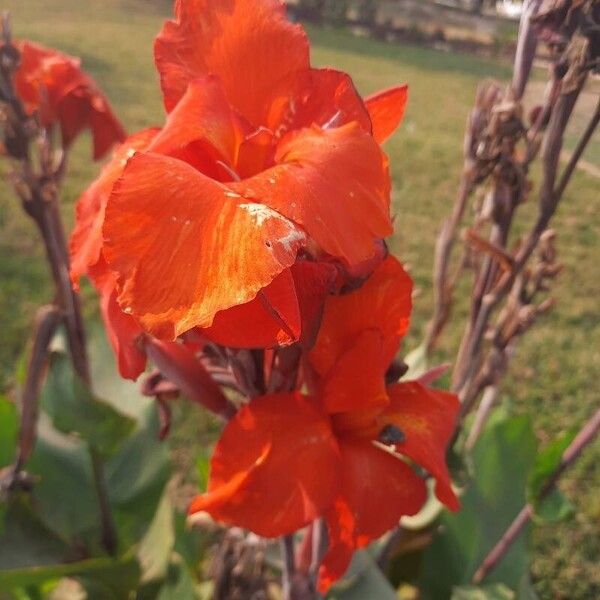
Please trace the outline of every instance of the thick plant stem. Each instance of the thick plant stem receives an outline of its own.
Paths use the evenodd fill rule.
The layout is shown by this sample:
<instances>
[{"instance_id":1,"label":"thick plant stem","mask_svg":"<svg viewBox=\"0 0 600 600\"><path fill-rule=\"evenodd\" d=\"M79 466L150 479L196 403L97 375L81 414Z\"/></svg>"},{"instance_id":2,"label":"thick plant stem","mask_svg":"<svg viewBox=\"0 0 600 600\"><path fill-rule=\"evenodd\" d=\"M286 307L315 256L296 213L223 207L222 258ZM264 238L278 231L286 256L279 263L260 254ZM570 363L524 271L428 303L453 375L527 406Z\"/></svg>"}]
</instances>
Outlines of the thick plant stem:
<instances>
[{"instance_id":1,"label":"thick plant stem","mask_svg":"<svg viewBox=\"0 0 600 600\"><path fill-rule=\"evenodd\" d=\"M38 398L48 358L48 348L61 318L59 309L52 304L39 309L37 314L31 351L22 398L22 410L18 452L14 466L14 472L17 476L30 455L34 445L38 408Z\"/></svg>"},{"instance_id":2,"label":"thick plant stem","mask_svg":"<svg viewBox=\"0 0 600 600\"><path fill-rule=\"evenodd\" d=\"M574 172L578 162L597 127L600 122L600 98L593 116L584 132L563 173L557 186L556 195L561 198Z\"/></svg>"},{"instance_id":3,"label":"thick plant stem","mask_svg":"<svg viewBox=\"0 0 600 600\"><path fill-rule=\"evenodd\" d=\"M283 596L284 600L293 600L292 592L295 569L295 555L293 535L282 536L280 541L283 567L282 572L282 580Z\"/></svg>"},{"instance_id":4,"label":"thick plant stem","mask_svg":"<svg viewBox=\"0 0 600 600\"><path fill-rule=\"evenodd\" d=\"M531 519L534 513L534 508L530 503L524 506L495 547L491 550L475 573L472 580L475 585L482 582L492 570L496 568ZM599 408L579 432L563 454L561 462L549 478L539 495L539 500L545 499L554 488L561 475L578 459L582 452L596 437L600 431L600 410Z\"/></svg>"},{"instance_id":5,"label":"thick plant stem","mask_svg":"<svg viewBox=\"0 0 600 600\"><path fill-rule=\"evenodd\" d=\"M112 514L106 481L106 477L103 460L95 448L90 447L89 450L91 461L95 491L97 496L101 520L102 538L102 543L107 553L111 556L115 556L118 549L118 538L114 521Z\"/></svg>"},{"instance_id":6,"label":"thick plant stem","mask_svg":"<svg viewBox=\"0 0 600 600\"><path fill-rule=\"evenodd\" d=\"M20 434L20 446L13 476L18 479L19 473L33 445L37 420L39 392L44 378L48 346L60 319L64 323L73 370L88 387L91 382L79 297L72 287L69 274L69 255L66 237L61 217L58 194L66 163L65 150L56 151L52 143L52 133L28 115L14 87L14 74L19 67L19 52L12 45L9 19L5 14L2 20L3 58L0 65L0 99L3 105L4 127L11 142L7 147L17 166L11 174L16 193L21 199L23 208L36 224L43 240L55 290L54 306L47 312L46 317L38 327L24 392ZM108 554L115 555L117 548L117 536L111 513L102 461L95 449L90 448L90 456L100 511L103 544ZM37 161L33 160L32 153L37 148Z\"/></svg>"}]
</instances>

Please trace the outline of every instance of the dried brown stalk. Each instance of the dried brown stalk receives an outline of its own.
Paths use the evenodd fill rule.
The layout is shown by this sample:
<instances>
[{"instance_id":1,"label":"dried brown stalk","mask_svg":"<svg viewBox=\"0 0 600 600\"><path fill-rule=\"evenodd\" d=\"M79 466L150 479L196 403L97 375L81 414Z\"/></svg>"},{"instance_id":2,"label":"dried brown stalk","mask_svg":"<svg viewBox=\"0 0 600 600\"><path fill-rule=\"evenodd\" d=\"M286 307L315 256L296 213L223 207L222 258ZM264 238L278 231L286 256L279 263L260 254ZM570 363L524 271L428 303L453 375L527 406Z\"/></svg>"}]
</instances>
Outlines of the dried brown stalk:
<instances>
[{"instance_id":1,"label":"dried brown stalk","mask_svg":"<svg viewBox=\"0 0 600 600\"><path fill-rule=\"evenodd\" d=\"M470 198L476 190L488 187L484 202L476 207L475 226L466 232L467 258L477 249L481 255L470 262L475 271L470 315L464 331L453 373L452 387L463 400L462 417L472 410L484 388L498 385L507 368L510 357L507 348L514 348L516 339L528 329L536 317L552 305L548 298L537 307L532 304L532 297L523 303L524 286L533 285L527 267L540 246L578 161L598 124L600 108L596 110L571 159L559 179L559 161L565 130L592 65L591 46L585 36L591 12L590 3L579 3L571 8L569 27L563 27L559 44L552 37L554 57L544 103L531 113L531 125L526 127L522 99L529 79L543 21L548 12L548 1L531 0L524 5L511 85L505 92L497 85L488 81L480 86L474 108L468 121L465 142L463 175L451 217L444 224L437 241L434 274L435 310L426 335L427 352L432 353L451 313L455 281L450 275L453 249ZM539 193L539 214L528 235L515 249L508 246L518 206L529 196L528 171L541 150L543 173ZM490 225L488 239L483 237L482 230L486 223ZM462 272L466 261L462 258L458 272ZM545 40L549 35L543 30ZM546 292L547 282L542 283Z\"/></svg>"}]
</instances>

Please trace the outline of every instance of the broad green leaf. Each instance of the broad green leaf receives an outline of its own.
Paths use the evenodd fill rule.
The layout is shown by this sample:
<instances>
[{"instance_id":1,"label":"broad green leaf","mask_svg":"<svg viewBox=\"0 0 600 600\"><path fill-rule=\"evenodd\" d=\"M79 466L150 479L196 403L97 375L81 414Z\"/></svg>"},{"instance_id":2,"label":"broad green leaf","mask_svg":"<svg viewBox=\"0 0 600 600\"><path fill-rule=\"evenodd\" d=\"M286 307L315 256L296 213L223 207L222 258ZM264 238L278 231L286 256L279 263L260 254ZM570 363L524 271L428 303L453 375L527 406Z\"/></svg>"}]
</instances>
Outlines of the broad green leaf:
<instances>
[{"instance_id":1,"label":"broad green leaf","mask_svg":"<svg viewBox=\"0 0 600 600\"><path fill-rule=\"evenodd\" d=\"M78 537L89 543L99 539L98 503L94 490L90 459L87 447L81 440L59 433L52 427L47 418L41 418L35 450L28 464L28 470L38 478L33 493L41 517L51 529L67 539ZM170 473L170 464L167 447L158 440L158 420L153 407L149 407L131 436L125 440L118 453L106 461L105 470L110 499L122 549L127 549L142 538L153 518Z\"/></svg>"},{"instance_id":2,"label":"broad green leaf","mask_svg":"<svg viewBox=\"0 0 600 600\"><path fill-rule=\"evenodd\" d=\"M408 367L408 371L402 378L406 380L415 380L428 371L428 359L426 345L423 343L405 356L403 360Z\"/></svg>"},{"instance_id":3,"label":"broad green leaf","mask_svg":"<svg viewBox=\"0 0 600 600\"><path fill-rule=\"evenodd\" d=\"M125 441L118 454L106 462L106 473L110 499L113 506L121 543L125 548L138 542L145 534L154 517L166 484L170 477L171 470L168 446L159 440L158 435L160 427L155 407L151 405L146 409L134 434Z\"/></svg>"},{"instance_id":4,"label":"broad green leaf","mask_svg":"<svg viewBox=\"0 0 600 600\"><path fill-rule=\"evenodd\" d=\"M214 583L211 581L206 581L199 584L198 589L198 594L199 600L213 600L214 596Z\"/></svg>"},{"instance_id":5,"label":"broad green leaf","mask_svg":"<svg viewBox=\"0 0 600 600\"><path fill-rule=\"evenodd\" d=\"M76 433L96 449L103 456L114 454L123 440L130 434L135 424L133 420L117 410L110 404L95 397L87 387L75 374L69 360L65 354L53 352L46 383L43 390L41 404L46 413L51 417L55 428L64 433Z\"/></svg>"},{"instance_id":6,"label":"broad green leaf","mask_svg":"<svg viewBox=\"0 0 600 600\"><path fill-rule=\"evenodd\" d=\"M94 492L92 472L88 448L82 440L62 434L53 428L48 418L41 414L38 429L38 436L33 454L27 465L27 470L37 478L33 490L33 496L38 513L49 528L66 539L79 538L87 543L99 538L98 502Z\"/></svg>"},{"instance_id":7,"label":"broad green leaf","mask_svg":"<svg viewBox=\"0 0 600 600\"><path fill-rule=\"evenodd\" d=\"M210 468L210 454L211 454L208 450L201 453L196 459L196 472L198 480L198 484L199 492L205 492L207 488L209 476Z\"/></svg>"},{"instance_id":8,"label":"broad green leaf","mask_svg":"<svg viewBox=\"0 0 600 600\"><path fill-rule=\"evenodd\" d=\"M114 354L107 339L104 327L99 322L89 322L88 327L88 345L90 358L92 386L93 391L118 410L139 421L144 416L150 405L154 405L154 400L140 394L138 384L123 378L119 375Z\"/></svg>"},{"instance_id":9,"label":"broad green leaf","mask_svg":"<svg viewBox=\"0 0 600 600\"><path fill-rule=\"evenodd\" d=\"M196 572L199 568L201 562L207 549L206 538L208 534L198 527L189 527L187 523L187 514L177 513L175 515L175 532L176 530L174 549L183 559L192 571Z\"/></svg>"},{"instance_id":10,"label":"broad green leaf","mask_svg":"<svg viewBox=\"0 0 600 600\"><path fill-rule=\"evenodd\" d=\"M570 518L575 513L575 508L572 502L559 490L555 489L548 494L543 500L539 501L535 507L534 520L545 523L556 523Z\"/></svg>"},{"instance_id":11,"label":"broad green leaf","mask_svg":"<svg viewBox=\"0 0 600 600\"><path fill-rule=\"evenodd\" d=\"M161 500L153 520L146 534L140 543L137 554L142 571L142 583L164 578L167 573L175 541L174 509L166 491Z\"/></svg>"},{"instance_id":12,"label":"broad green leaf","mask_svg":"<svg viewBox=\"0 0 600 600\"><path fill-rule=\"evenodd\" d=\"M532 583L531 577L529 572L524 574L517 590L517 600L539 600Z\"/></svg>"},{"instance_id":13,"label":"broad green leaf","mask_svg":"<svg viewBox=\"0 0 600 600\"><path fill-rule=\"evenodd\" d=\"M4 396L0 395L0 469L12 463L14 459L18 433L18 417L15 405Z\"/></svg>"},{"instance_id":14,"label":"broad green leaf","mask_svg":"<svg viewBox=\"0 0 600 600\"><path fill-rule=\"evenodd\" d=\"M8 507L6 503L7 502L0 502L0 539L4 531L5 525L5 519L8 511Z\"/></svg>"},{"instance_id":15,"label":"broad green leaf","mask_svg":"<svg viewBox=\"0 0 600 600\"><path fill-rule=\"evenodd\" d=\"M38 586L48 581L68 577L82 578L82 584L85 590L85 581L96 581L102 588L110 590L116 599L127 598L129 593L137 587L139 568L136 561L132 556L120 559L104 558L91 559L78 562L41 566L33 566L28 568L0 571L0 589L10 589L29 586Z\"/></svg>"},{"instance_id":16,"label":"broad green leaf","mask_svg":"<svg viewBox=\"0 0 600 600\"><path fill-rule=\"evenodd\" d=\"M379 600L397 600L396 592L385 577L368 551L363 550L355 553L347 574L344 579L333 587L327 596L327 600L364 600L372 598Z\"/></svg>"},{"instance_id":17,"label":"broad green leaf","mask_svg":"<svg viewBox=\"0 0 600 600\"><path fill-rule=\"evenodd\" d=\"M477 587L475 586L460 586L453 589L451 600L516 600L516 595L514 591L502 584L493 584L493 585Z\"/></svg>"},{"instance_id":18,"label":"broad green leaf","mask_svg":"<svg viewBox=\"0 0 600 600\"><path fill-rule=\"evenodd\" d=\"M0 537L0 590L9 588L8 583L10 570L26 569L40 565L51 565L61 562L66 558L68 550L67 544L46 527L33 510L30 501L24 496L17 496L10 499L6 509L5 527ZM25 584L16 581L11 583L11 587L19 587Z\"/></svg>"},{"instance_id":19,"label":"broad green leaf","mask_svg":"<svg viewBox=\"0 0 600 600\"><path fill-rule=\"evenodd\" d=\"M574 506L559 489L554 490L543 499L539 497L541 492L551 476L560 463L564 452L576 435L576 429L564 433L548 445L537 454L534 466L530 475L528 483L528 498L535 510L535 518L544 522L553 523L566 519L574 513Z\"/></svg>"},{"instance_id":20,"label":"broad green leaf","mask_svg":"<svg viewBox=\"0 0 600 600\"><path fill-rule=\"evenodd\" d=\"M500 539L507 528L527 501L526 490L528 477L534 462L537 443L528 417L506 417L501 409L493 415L472 453L473 477L461 499L462 509L457 513L444 513L440 520L441 530L424 554L421 576L421 586L424 596L430 598L441 598L450 597L452 589L457 586L469 584L474 573L488 553ZM489 576L485 583L502 583L513 589L517 588L528 566L527 530L513 545L496 569Z\"/></svg>"},{"instance_id":21,"label":"broad green leaf","mask_svg":"<svg viewBox=\"0 0 600 600\"><path fill-rule=\"evenodd\" d=\"M181 557L176 556L169 566L165 581L158 594L155 600L194 600L199 598L199 594L196 588L196 585L187 567Z\"/></svg>"}]
</instances>

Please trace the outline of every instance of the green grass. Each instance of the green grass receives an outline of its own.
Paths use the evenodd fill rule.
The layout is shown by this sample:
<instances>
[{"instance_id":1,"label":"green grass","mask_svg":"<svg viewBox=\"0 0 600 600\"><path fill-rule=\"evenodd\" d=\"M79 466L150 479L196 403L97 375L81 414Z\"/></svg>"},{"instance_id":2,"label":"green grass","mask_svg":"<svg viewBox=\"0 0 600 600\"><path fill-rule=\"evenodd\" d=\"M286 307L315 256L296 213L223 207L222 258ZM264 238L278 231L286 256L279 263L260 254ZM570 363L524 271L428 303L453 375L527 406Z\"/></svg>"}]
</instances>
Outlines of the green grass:
<instances>
[{"instance_id":1,"label":"green grass","mask_svg":"<svg viewBox=\"0 0 600 600\"><path fill-rule=\"evenodd\" d=\"M314 62L350 71L361 91L367 93L403 81L410 83L410 104L403 127L387 147L392 163L397 234L393 240L394 250L409 264L419 290L409 348L418 342L431 307L431 270L434 240L441 220L453 202L461 164L461 147L464 124L478 81L485 77L507 78L509 70L506 65L411 47L381 44L332 30L311 30ZM554 224L559 234L560 259L565 268L554 289L557 305L553 312L537 324L522 342L503 392L517 410L532 412L539 437L545 442L566 427L579 426L598 404L598 383L600 379L600 264L597 259L600 242L600 214L597 209L599 181L577 172ZM109 96L129 131L162 121L162 106L152 59L152 40L170 9L168 0L4 0L3 6L12 10L15 33L78 55ZM600 482L600 444L596 443L561 484L578 509L575 519L559 526L538 528L534 536L535 554L533 573L540 598L588 599L600 597L600 504L597 499ZM9 386L36 308L51 298L51 289L43 258L43 252L31 223L24 218L8 187L2 186L0 196L0 326L0 388ZM90 163L89 138L76 143L63 195L65 220L71 224L74 200L98 168ZM439 360L451 358L456 348L461 316L466 310L464 302L459 305L439 352ZM521 209L524 220L534 214L534 201ZM95 310L90 296L87 310Z\"/></svg>"}]
</instances>

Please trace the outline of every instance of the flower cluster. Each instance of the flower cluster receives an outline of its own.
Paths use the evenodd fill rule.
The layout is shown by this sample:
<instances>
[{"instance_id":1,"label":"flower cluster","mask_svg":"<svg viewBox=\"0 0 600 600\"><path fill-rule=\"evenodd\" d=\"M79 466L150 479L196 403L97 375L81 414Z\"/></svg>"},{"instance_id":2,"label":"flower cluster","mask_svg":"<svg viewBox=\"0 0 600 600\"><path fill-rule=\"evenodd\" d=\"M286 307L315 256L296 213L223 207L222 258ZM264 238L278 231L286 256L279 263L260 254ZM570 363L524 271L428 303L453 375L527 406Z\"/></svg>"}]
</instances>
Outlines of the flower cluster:
<instances>
[{"instance_id":1,"label":"flower cluster","mask_svg":"<svg viewBox=\"0 0 600 600\"><path fill-rule=\"evenodd\" d=\"M46 48L28 41L19 41L14 45L19 54L19 66L15 74L15 89L27 112L36 114L42 127L50 129L56 124L60 127L63 148L67 149L78 135L86 128L91 130L93 138L93 159L100 159L108 152L115 142L123 142L126 136L124 129L113 113L106 99L91 78L80 69L80 60L52 49Z\"/></svg>"},{"instance_id":2,"label":"flower cluster","mask_svg":"<svg viewBox=\"0 0 600 600\"><path fill-rule=\"evenodd\" d=\"M362 100L347 73L310 67L308 39L300 26L289 23L280 0L176 0L175 19L166 23L156 39L155 54L167 116L164 127L144 130L126 139L79 201L71 246L73 282L87 274L100 293L104 319L124 377L138 378L149 359L175 387L229 420L213 454L208 491L192 502L190 513L206 512L219 521L244 527L268 538L290 534L322 518L327 524L330 544L321 566L319 587L324 590L345 572L353 552L393 527L403 515L416 514L426 500L426 476L435 478L437 497L453 510L458 506L443 459L457 409L456 397L413 382L397 382L389 370L410 320L412 282L398 261L388 254L383 239L391 234L389 161L379 146L400 124L406 101L406 86L397 87ZM228 383L246 396L237 407L220 387Z\"/></svg>"}]
</instances>

